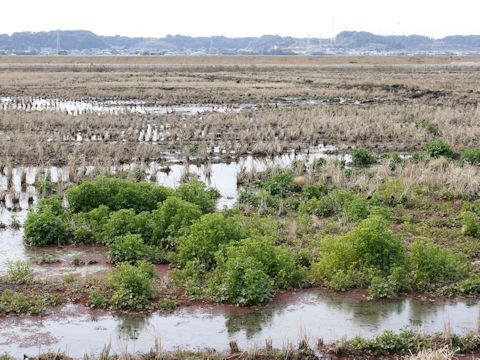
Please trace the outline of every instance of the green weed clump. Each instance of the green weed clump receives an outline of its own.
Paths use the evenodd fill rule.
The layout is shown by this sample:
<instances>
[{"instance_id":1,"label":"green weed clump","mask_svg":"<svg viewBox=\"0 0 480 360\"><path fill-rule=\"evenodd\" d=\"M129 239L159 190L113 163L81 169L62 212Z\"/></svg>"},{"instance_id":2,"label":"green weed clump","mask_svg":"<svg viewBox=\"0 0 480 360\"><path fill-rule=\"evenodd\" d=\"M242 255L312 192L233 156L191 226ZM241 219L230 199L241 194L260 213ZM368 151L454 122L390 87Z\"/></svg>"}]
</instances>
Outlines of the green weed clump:
<instances>
[{"instance_id":1,"label":"green weed clump","mask_svg":"<svg viewBox=\"0 0 480 360\"><path fill-rule=\"evenodd\" d=\"M75 226L74 235L74 241L77 243L95 243L99 244L105 242L103 230L104 230L104 226L108 221L110 214L108 207L104 205L100 205L98 208L94 209L87 213L79 213L73 214L73 218Z\"/></svg>"},{"instance_id":2,"label":"green weed clump","mask_svg":"<svg viewBox=\"0 0 480 360\"><path fill-rule=\"evenodd\" d=\"M217 266L214 271L210 283L210 289L217 299L222 302L231 302L243 305L252 305L261 303L269 299L276 288L289 288L298 287L305 278L305 271L297 266L295 259L291 251L285 247L274 246L272 240L267 238L251 238L242 240L238 243L234 243L218 251L215 256Z\"/></svg>"},{"instance_id":3,"label":"green weed clump","mask_svg":"<svg viewBox=\"0 0 480 360\"><path fill-rule=\"evenodd\" d=\"M198 205L188 202L177 197L168 197L164 202L160 204L158 209L152 212L152 218L153 230L151 240L145 239L150 244L156 245L168 250L173 250L176 246L176 239L182 229L189 226L202 215L202 210Z\"/></svg>"},{"instance_id":4,"label":"green weed clump","mask_svg":"<svg viewBox=\"0 0 480 360\"><path fill-rule=\"evenodd\" d=\"M144 211L151 211L156 209L158 202L164 201L167 197L175 194L175 190L167 187L159 186L155 186L149 183L129 181L115 178L99 177L96 180L83 182L82 184L71 187L67 190L65 195L68 201L70 209L73 213L88 212L102 205L106 206L112 211L117 211L121 209L133 209L137 213Z\"/></svg>"},{"instance_id":5,"label":"green weed clump","mask_svg":"<svg viewBox=\"0 0 480 360\"><path fill-rule=\"evenodd\" d=\"M55 184L47 180L43 177L41 177L37 182L35 186L38 193L43 197L48 197L57 193L57 188Z\"/></svg>"},{"instance_id":6,"label":"green weed clump","mask_svg":"<svg viewBox=\"0 0 480 360\"><path fill-rule=\"evenodd\" d=\"M25 283L31 281L33 278L33 272L30 263L20 260L16 261L8 260L7 265L8 263L7 270L7 280L14 281L20 283Z\"/></svg>"},{"instance_id":7,"label":"green weed clump","mask_svg":"<svg viewBox=\"0 0 480 360\"><path fill-rule=\"evenodd\" d=\"M56 194L50 198L42 199L38 202L36 206L29 211L24 226L24 236L25 240L29 245L38 246L59 245L67 243L73 239L73 231L70 223L70 219L69 215L63 207L61 200Z\"/></svg>"},{"instance_id":8,"label":"green weed clump","mask_svg":"<svg viewBox=\"0 0 480 360\"><path fill-rule=\"evenodd\" d=\"M209 213L215 211L215 199L219 196L218 192L214 190L208 189L204 183L196 179L194 179L186 184L181 184L178 188L176 192L177 196L186 201L197 205L201 209L203 214Z\"/></svg>"},{"instance_id":9,"label":"green weed clump","mask_svg":"<svg viewBox=\"0 0 480 360\"><path fill-rule=\"evenodd\" d=\"M356 355L379 356L408 354L412 354L425 349L432 348L434 343L433 339L429 336L423 335L417 331L405 328L398 333L394 333L393 331L387 330L371 339L356 337L350 340L342 340L334 344L336 356Z\"/></svg>"},{"instance_id":10,"label":"green weed clump","mask_svg":"<svg viewBox=\"0 0 480 360\"><path fill-rule=\"evenodd\" d=\"M469 163L473 165L479 165L480 163L480 150L479 148L475 148L473 149L468 149L464 151L461 157L461 160Z\"/></svg>"},{"instance_id":11,"label":"green weed clump","mask_svg":"<svg viewBox=\"0 0 480 360\"><path fill-rule=\"evenodd\" d=\"M354 165L368 165L375 164L377 161L376 157L372 154L369 150L361 148L357 148L352 151L352 161Z\"/></svg>"},{"instance_id":12,"label":"green weed clump","mask_svg":"<svg viewBox=\"0 0 480 360\"><path fill-rule=\"evenodd\" d=\"M134 209L121 209L111 214L109 218L105 223L103 227L103 236L107 243L113 241L116 237L131 234L139 234L145 241L150 241L154 228L150 213L145 211L138 214L135 213Z\"/></svg>"},{"instance_id":13,"label":"green weed clump","mask_svg":"<svg viewBox=\"0 0 480 360\"><path fill-rule=\"evenodd\" d=\"M302 190L303 198L307 201L314 198L319 199L328 194L329 190L328 186L324 184L315 184L313 185L303 185Z\"/></svg>"},{"instance_id":14,"label":"green weed clump","mask_svg":"<svg viewBox=\"0 0 480 360\"><path fill-rule=\"evenodd\" d=\"M153 248L145 244L141 236L137 234L129 234L127 235L118 237L109 245L108 249L109 261L112 263L126 262L133 264L140 260L150 261L154 260L152 258L155 252Z\"/></svg>"},{"instance_id":15,"label":"green weed clump","mask_svg":"<svg viewBox=\"0 0 480 360\"><path fill-rule=\"evenodd\" d=\"M153 279L156 278L156 272L153 264L144 261L140 261L135 265L125 262L118 263L115 268L111 269L108 273L107 278L107 284L113 292L113 294L108 303L114 308L129 310L138 310L147 309L152 307L151 301L156 295Z\"/></svg>"},{"instance_id":16,"label":"green weed clump","mask_svg":"<svg viewBox=\"0 0 480 360\"><path fill-rule=\"evenodd\" d=\"M410 249L410 253L408 261L411 272L411 282L414 287L425 292L431 290L437 285L442 285L452 283L458 280L465 275L465 268L466 264L462 256L458 254L453 254L449 249L441 248L428 239L420 238L411 244Z\"/></svg>"},{"instance_id":17,"label":"green weed clump","mask_svg":"<svg viewBox=\"0 0 480 360\"><path fill-rule=\"evenodd\" d=\"M434 158L438 158L441 156L443 156L447 158L453 158L457 155L454 150L450 147L450 145L441 140L439 140L435 141L429 142L425 144L425 150L430 157Z\"/></svg>"},{"instance_id":18,"label":"green weed clump","mask_svg":"<svg viewBox=\"0 0 480 360\"><path fill-rule=\"evenodd\" d=\"M323 282L329 287L340 290L346 290L353 287L358 287L370 282L373 276L387 277L392 274L392 268L405 265L405 254L399 237L393 234L388 228L388 223L382 216L376 215L363 220L345 235L337 237L327 236L321 243L321 254L319 260L311 266L314 280Z\"/></svg>"},{"instance_id":19,"label":"green weed clump","mask_svg":"<svg viewBox=\"0 0 480 360\"><path fill-rule=\"evenodd\" d=\"M354 196L353 192L339 189L334 189L326 195L318 199L315 197L309 200L305 205L305 209L309 212L318 216L330 216L339 213L343 208L344 204L349 202L353 200Z\"/></svg>"},{"instance_id":20,"label":"green weed clump","mask_svg":"<svg viewBox=\"0 0 480 360\"><path fill-rule=\"evenodd\" d=\"M461 213L462 219L461 221L463 226L462 225L462 230L463 234L470 236L477 237L479 234L480 229L480 225L478 221L478 215L475 213L470 211L466 211Z\"/></svg>"},{"instance_id":21,"label":"green weed clump","mask_svg":"<svg viewBox=\"0 0 480 360\"><path fill-rule=\"evenodd\" d=\"M14 292L10 289L6 289L3 293L0 294L0 315L13 314L21 314L25 313L36 314L40 314L44 313L45 309L45 302L41 299L37 298L29 297L21 293Z\"/></svg>"},{"instance_id":22,"label":"green weed clump","mask_svg":"<svg viewBox=\"0 0 480 360\"><path fill-rule=\"evenodd\" d=\"M220 212L216 212L204 215L186 229L178 239L177 253L174 260L178 264L184 266L190 261L196 260L206 269L211 269L214 265L214 255L221 245L234 241L238 241L247 236L247 231L232 218L225 218Z\"/></svg>"}]
</instances>

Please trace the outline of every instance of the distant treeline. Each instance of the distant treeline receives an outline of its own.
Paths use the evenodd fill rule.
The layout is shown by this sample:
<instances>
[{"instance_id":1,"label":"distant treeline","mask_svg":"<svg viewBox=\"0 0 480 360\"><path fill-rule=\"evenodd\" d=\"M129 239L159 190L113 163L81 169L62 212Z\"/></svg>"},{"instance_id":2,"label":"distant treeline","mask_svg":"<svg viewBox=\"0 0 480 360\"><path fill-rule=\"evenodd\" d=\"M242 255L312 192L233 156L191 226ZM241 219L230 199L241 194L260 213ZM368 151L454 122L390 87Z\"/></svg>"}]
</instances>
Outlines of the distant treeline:
<instances>
[{"instance_id":1,"label":"distant treeline","mask_svg":"<svg viewBox=\"0 0 480 360\"><path fill-rule=\"evenodd\" d=\"M436 39L418 35L402 36L383 36L365 32L345 31L338 34L334 43L328 39L283 37L276 35L266 35L258 37L229 38L224 36L200 37L194 37L178 35L168 35L163 38L129 37L123 36L99 36L90 31L80 30L73 31L25 32L16 32L11 35L5 34L0 34L0 49L10 51L24 51L39 50L43 48L56 49L58 40L59 49L67 51L97 49L107 50L112 49L138 49L171 51L180 50L218 49L235 51L246 50L257 52L273 52L285 49L305 48L309 47L318 49L320 45L354 50L411 51L458 50L467 51L480 49L480 35L463 36L459 35Z\"/></svg>"}]
</instances>

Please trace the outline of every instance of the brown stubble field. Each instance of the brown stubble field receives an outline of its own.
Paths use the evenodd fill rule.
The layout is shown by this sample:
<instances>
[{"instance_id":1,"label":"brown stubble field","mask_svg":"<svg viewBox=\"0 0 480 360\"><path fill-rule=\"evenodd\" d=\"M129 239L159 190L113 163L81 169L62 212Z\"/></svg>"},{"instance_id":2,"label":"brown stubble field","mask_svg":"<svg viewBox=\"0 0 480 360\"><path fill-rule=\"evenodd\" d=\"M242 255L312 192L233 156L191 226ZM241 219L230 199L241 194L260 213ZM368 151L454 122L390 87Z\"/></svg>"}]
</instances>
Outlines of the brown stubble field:
<instances>
[{"instance_id":1,"label":"brown stubble field","mask_svg":"<svg viewBox=\"0 0 480 360\"><path fill-rule=\"evenodd\" d=\"M249 154L263 156L280 154L293 149L301 151L324 143L346 149L352 146L363 146L377 153L389 151L411 152L422 149L425 143L432 140L432 135L416 127L413 121L418 120L437 125L442 139L456 148L479 146L480 114L478 107L480 81L479 58L429 57L143 57L61 57L0 57L0 95L9 97L29 111L6 106L0 113L0 138L1 162L16 165L63 165L73 162L95 162L162 161L162 153L175 151L181 157L188 156L186 149L193 142L200 142L199 156L206 160L214 154L224 158L233 158ZM192 104L255 105L254 109L242 111L210 112L187 116L178 113L154 114L127 113L119 115L90 112L75 116L59 111L31 111L32 103L39 98L73 101L117 101L142 100L146 105L165 106ZM285 103L284 99L290 99L290 106L278 106ZM21 69L9 67L19 65ZM89 65L73 69L78 65Z\"/></svg>"}]
</instances>

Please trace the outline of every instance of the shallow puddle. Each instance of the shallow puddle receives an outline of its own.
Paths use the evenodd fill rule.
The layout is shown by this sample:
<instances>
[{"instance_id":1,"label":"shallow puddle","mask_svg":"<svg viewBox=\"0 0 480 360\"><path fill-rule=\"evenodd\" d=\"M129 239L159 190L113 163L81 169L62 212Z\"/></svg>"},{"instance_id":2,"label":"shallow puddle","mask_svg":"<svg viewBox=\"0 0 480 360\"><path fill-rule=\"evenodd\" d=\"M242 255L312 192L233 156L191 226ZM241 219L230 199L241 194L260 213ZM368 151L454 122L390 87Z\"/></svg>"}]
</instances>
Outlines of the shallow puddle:
<instances>
[{"instance_id":1,"label":"shallow puddle","mask_svg":"<svg viewBox=\"0 0 480 360\"><path fill-rule=\"evenodd\" d=\"M20 357L24 354L33 355L49 350L64 351L76 358L82 358L85 353L98 354L104 345L110 342L114 352L118 353L127 349L131 352L146 352L153 346L155 335L161 340L162 349L168 351L180 348L198 350L208 348L227 351L229 341L236 340L242 350L255 344L264 348L265 340L271 336L274 347L280 348L288 342L296 344L299 330L304 328L313 345L320 336L326 343L345 337L350 338L357 335L370 336L389 330L399 330L406 326L416 329L421 328L425 333L441 332L449 321L452 332L464 334L475 329L479 306L466 304L462 302L439 305L427 304L411 299L395 302L355 302L333 299L320 295L317 289L297 293L275 303L262 310L247 310L221 306L193 306L181 308L168 315L156 313L149 316L114 315L103 311L91 310L79 305L68 305L60 309L55 309L51 315L40 317L25 316L17 317L5 317L0 319L0 349L9 351L11 355Z\"/></svg>"},{"instance_id":2,"label":"shallow puddle","mask_svg":"<svg viewBox=\"0 0 480 360\"><path fill-rule=\"evenodd\" d=\"M359 100L343 98L325 99L280 98L263 104L195 104L173 105L169 106L161 105L151 105L141 100L108 100L104 101L86 100L65 100L52 98L50 99L33 97L29 98L14 98L7 96L0 96L0 110L51 111L58 111L65 112L72 115L79 115L87 113L95 113L99 114L103 113L118 114L132 113L141 114L161 114L178 113L188 115L192 115L207 112L239 112L245 110L253 110L265 107L289 107L305 105L332 104L348 104L363 105Z\"/></svg>"}]
</instances>

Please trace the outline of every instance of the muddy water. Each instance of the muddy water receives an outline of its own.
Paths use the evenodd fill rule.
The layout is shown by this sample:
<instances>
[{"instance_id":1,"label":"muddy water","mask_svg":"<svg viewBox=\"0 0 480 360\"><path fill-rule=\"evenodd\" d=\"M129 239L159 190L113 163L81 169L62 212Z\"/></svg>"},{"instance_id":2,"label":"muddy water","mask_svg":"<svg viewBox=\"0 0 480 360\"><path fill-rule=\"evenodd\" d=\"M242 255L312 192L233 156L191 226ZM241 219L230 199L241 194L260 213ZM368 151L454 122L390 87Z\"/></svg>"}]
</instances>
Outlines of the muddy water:
<instances>
[{"instance_id":1,"label":"muddy water","mask_svg":"<svg viewBox=\"0 0 480 360\"><path fill-rule=\"evenodd\" d=\"M307 154L300 155L292 152L269 159L249 156L235 162L210 164L208 170L206 165L189 165L188 172L190 177L195 176L210 186L217 188L221 195L217 202L217 208L231 207L236 201L238 193L237 176L242 171L247 173L253 170L260 171L272 166L288 166L294 159L300 159L307 162L320 157L334 157L325 153L334 149L334 147L322 146L313 149ZM13 218L16 218L22 225L26 219L27 211L34 202L38 200L38 195L33 184L40 179L44 178L57 184L61 182L68 184L70 180L67 169L53 167L47 168L29 167L13 168L12 169L4 168L0 176L0 194L4 194L0 201L0 222L7 225L11 224ZM30 250L23 244L23 229L16 230L8 227L4 230L0 230L0 275L5 273L8 260L33 260L42 255ZM174 187L178 187L187 171L187 167L180 164L170 165L168 173L162 171L163 165L152 163L144 169L148 181L154 180L156 184ZM82 268L72 268L66 264L58 267L58 273L65 272L81 273L86 272L90 273L103 270L94 266ZM90 258L91 254L85 249L74 249L75 256ZM135 164L126 165L124 170L135 169ZM60 251L55 255L61 259L67 255ZM34 269L39 274L44 273L43 268ZM88 167L87 172L92 171L94 167ZM345 161L349 161L349 156L344 156ZM111 169L114 173L117 169Z\"/></svg>"},{"instance_id":2,"label":"muddy water","mask_svg":"<svg viewBox=\"0 0 480 360\"><path fill-rule=\"evenodd\" d=\"M159 114L178 113L190 115L207 112L239 112L245 110L252 110L261 108L266 106L273 107L288 107L304 105L313 105L333 103L336 104L348 104L363 105L359 100L343 98L325 99L280 98L274 101L263 104L231 104L227 105L219 104L191 104L167 106L161 105L152 105L140 100L109 100L105 101L71 100L65 100L52 98L48 99L35 97L23 98L14 98L6 96L0 96L0 110L51 111L58 111L65 112L72 115L80 115L86 113L99 113L122 114L126 113L149 114Z\"/></svg>"},{"instance_id":3,"label":"muddy water","mask_svg":"<svg viewBox=\"0 0 480 360\"><path fill-rule=\"evenodd\" d=\"M405 326L422 329L428 333L443 331L446 322L450 322L452 331L463 334L475 329L479 306L466 304L461 302L442 305L433 305L410 299L397 302L382 303L376 302L353 302L329 298L319 294L317 290L309 290L280 300L263 310L246 311L218 306L193 306L179 309L171 314L155 314L148 316L113 315L100 311L90 310L78 305L69 305L44 317L5 317L0 319L0 348L19 358L22 354L34 355L49 350L61 350L76 358L81 358L85 352L98 354L106 343L111 343L113 351L118 353L124 350L146 352L153 346L155 336L161 339L162 348L167 351L179 348L194 349L214 348L218 350L227 350L229 341L236 340L242 349L256 344L260 347L264 346L266 338L272 337L274 347L280 348L288 342L296 344L299 329L304 328L312 343L320 337L328 343L346 336L350 338L357 335L370 336L386 330L398 330Z\"/></svg>"},{"instance_id":4,"label":"muddy water","mask_svg":"<svg viewBox=\"0 0 480 360\"><path fill-rule=\"evenodd\" d=\"M146 180L153 181L158 185L178 187L187 173L197 177L209 186L215 187L219 190L221 197L216 205L221 210L224 206L231 207L235 202L238 194L237 175L241 172L249 172L253 170L261 171L273 166L287 167L293 160L297 159L309 162L319 157L328 158L336 157L349 162L350 156L328 154L336 148L332 146L320 146L311 149L307 154L297 154L293 151L282 155L269 158L258 158L251 156L244 157L237 161L226 163L214 163L207 165L198 165L190 164L188 168L184 165L178 164L178 159L172 157L172 161L177 163L169 166L169 172L164 172L165 166L154 162L140 168L146 173ZM0 193L4 193L0 200L1 207L8 209L28 209L37 198L34 185L41 177L55 183L69 184L70 176L67 168L59 168L54 166L46 169L36 167L16 168L10 169L4 168L0 176ZM123 171L134 170L137 166L136 164L124 165ZM11 219L0 211L0 221L6 223ZM87 167L86 173L93 171L94 167ZM118 172L117 168L111 168L112 173Z\"/></svg>"}]
</instances>

